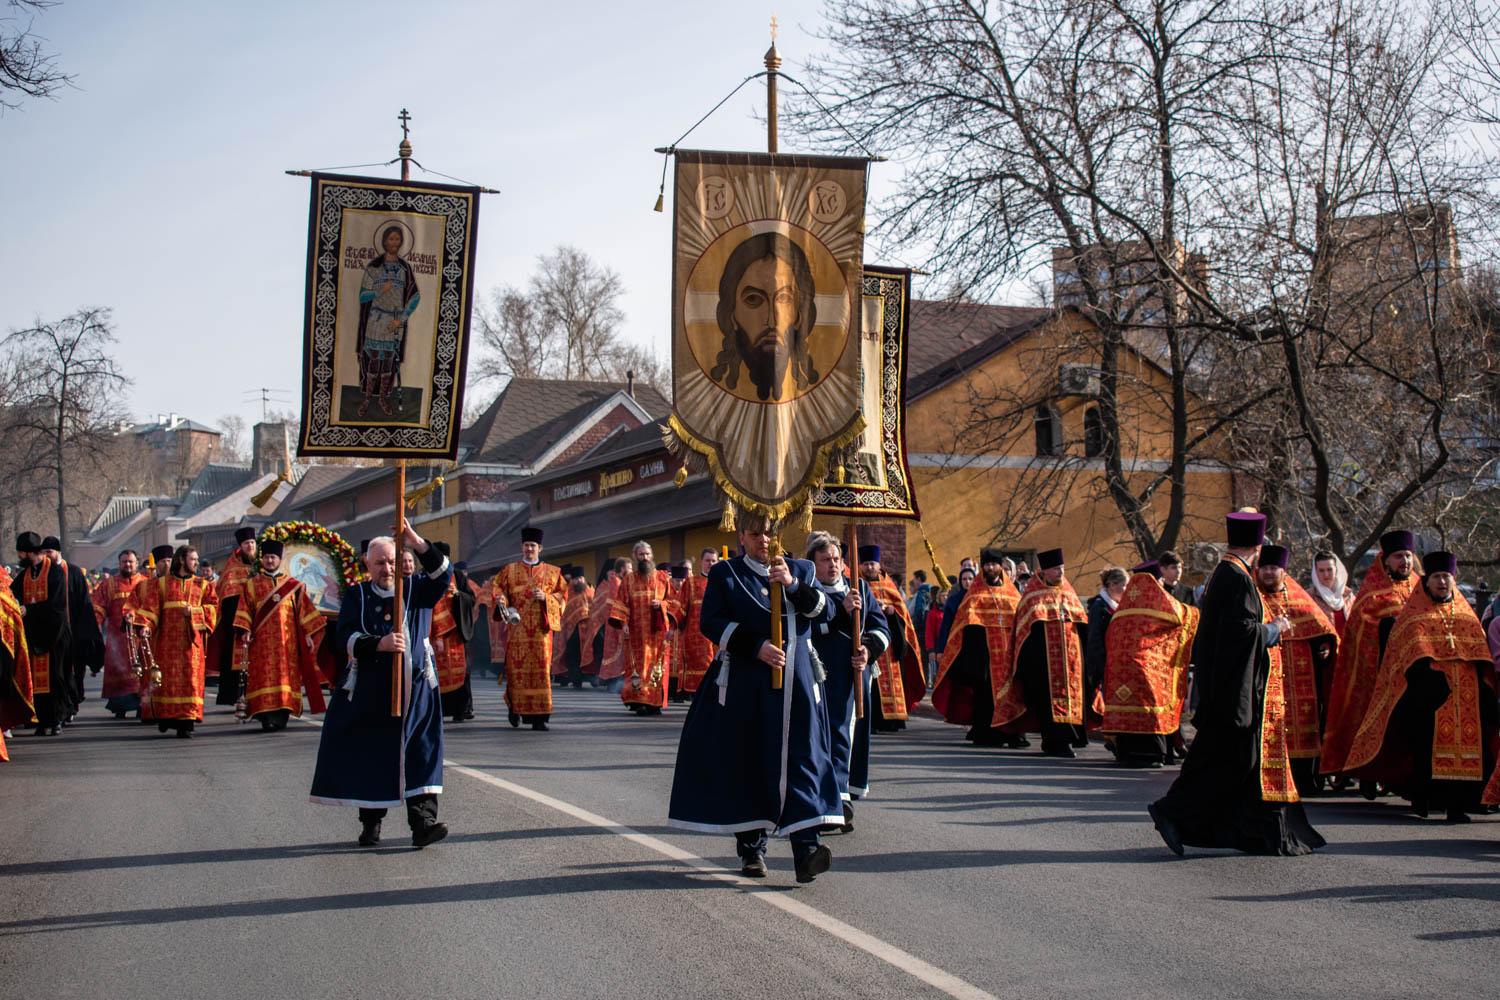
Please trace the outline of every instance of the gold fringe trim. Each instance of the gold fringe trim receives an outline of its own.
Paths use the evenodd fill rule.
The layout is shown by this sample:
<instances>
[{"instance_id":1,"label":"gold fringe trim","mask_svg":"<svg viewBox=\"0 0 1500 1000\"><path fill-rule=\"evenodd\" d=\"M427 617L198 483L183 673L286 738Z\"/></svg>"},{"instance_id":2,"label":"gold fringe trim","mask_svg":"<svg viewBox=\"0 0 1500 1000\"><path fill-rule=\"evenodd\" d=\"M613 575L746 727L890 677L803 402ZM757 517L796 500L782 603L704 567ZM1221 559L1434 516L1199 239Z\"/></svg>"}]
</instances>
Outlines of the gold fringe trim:
<instances>
[{"instance_id":1,"label":"gold fringe trim","mask_svg":"<svg viewBox=\"0 0 1500 1000\"><path fill-rule=\"evenodd\" d=\"M859 439L865 428L864 416L858 413L848 426L819 448L808 472L788 496L779 502L767 504L746 494L728 479L720 463L714 446L698 439L685 427L674 412L669 418L662 437L668 449L689 468L712 473L717 489L741 509L768 517L773 522L773 532L793 515L797 515L796 524L810 530L812 517L811 494L827 478L831 466L838 464L843 452ZM721 519L721 530L732 531L733 512L727 509Z\"/></svg>"}]
</instances>

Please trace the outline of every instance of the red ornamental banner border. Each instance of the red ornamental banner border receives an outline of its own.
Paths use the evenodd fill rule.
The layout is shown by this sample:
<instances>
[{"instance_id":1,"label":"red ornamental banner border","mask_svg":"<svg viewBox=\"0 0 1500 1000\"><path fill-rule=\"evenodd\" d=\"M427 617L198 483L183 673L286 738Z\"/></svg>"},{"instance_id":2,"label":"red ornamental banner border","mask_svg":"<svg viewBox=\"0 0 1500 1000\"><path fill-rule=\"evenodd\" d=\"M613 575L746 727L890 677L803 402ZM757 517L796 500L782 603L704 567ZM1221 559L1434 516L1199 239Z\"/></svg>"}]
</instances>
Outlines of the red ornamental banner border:
<instances>
[{"instance_id":1,"label":"red ornamental banner border","mask_svg":"<svg viewBox=\"0 0 1500 1000\"><path fill-rule=\"evenodd\" d=\"M316 173L311 177L299 456L455 459L459 441L473 289L473 271L480 188ZM395 246L393 273L409 287L401 307L380 330L389 342L369 337L380 301L370 302L370 273L383 259L380 242ZM375 348L395 344L393 351L365 350L367 343Z\"/></svg>"},{"instance_id":2,"label":"red ornamental banner border","mask_svg":"<svg viewBox=\"0 0 1500 1000\"><path fill-rule=\"evenodd\" d=\"M878 372L865 367L862 374L867 387L872 379L878 380L875 397L879 402L878 412L864 412L867 427L877 428L883 475L875 476L862 460L845 466L845 482L837 484L829 477L813 495L813 513L857 520L919 519L920 515L906 455L905 428L907 333L911 278L910 270L866 265L863 270L861 292L863 299L876 298L882 301ZM863 330L864 337L875 331Z\"/></svg>"}]
</instances>

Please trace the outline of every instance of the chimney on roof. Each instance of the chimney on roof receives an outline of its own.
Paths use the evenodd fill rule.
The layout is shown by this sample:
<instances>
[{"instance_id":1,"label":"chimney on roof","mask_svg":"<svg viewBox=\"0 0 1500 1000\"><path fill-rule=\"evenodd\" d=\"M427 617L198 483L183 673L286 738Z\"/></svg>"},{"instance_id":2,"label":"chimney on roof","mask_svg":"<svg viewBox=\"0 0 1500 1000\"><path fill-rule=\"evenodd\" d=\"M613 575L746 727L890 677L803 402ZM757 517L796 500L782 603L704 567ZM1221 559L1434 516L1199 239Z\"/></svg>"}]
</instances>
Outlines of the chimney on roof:
<instances>
[{"instance_id":1,"label":"chimney on roof","mask_svg":"<svg viewBox=\"0 0 1500 1000\"><path fill-rule=\"evenodd\" d=\"M289 425L284 422L261 422L254 425L251 461L253 478L258 478L267 475L277 475L289 470L290 445L289 440Z\"/></svg>"},{"instance_id":2,"label":"chimney on roof","mask_svg":"<svg viewBox=\"0 0 1500 1000\"><path fill-rule=\"evenodd\" d=\"M166 423L167 429L171 430L177 428L180 422L180 417L178 413L174 412L168 412Z\"/></svg>"},{"instance_id":3,"label":"chimney on roof","mask_svg":"<svg viewBox=\"0 0 1500 1000\"><path fill-rule=\"evenodd\" d=\"M627 380L627 392L633 399L635 396L635 392L634 388L635 380L635 374L633 370L629 370L626 372Z\"/></svg>"}]
</instances>

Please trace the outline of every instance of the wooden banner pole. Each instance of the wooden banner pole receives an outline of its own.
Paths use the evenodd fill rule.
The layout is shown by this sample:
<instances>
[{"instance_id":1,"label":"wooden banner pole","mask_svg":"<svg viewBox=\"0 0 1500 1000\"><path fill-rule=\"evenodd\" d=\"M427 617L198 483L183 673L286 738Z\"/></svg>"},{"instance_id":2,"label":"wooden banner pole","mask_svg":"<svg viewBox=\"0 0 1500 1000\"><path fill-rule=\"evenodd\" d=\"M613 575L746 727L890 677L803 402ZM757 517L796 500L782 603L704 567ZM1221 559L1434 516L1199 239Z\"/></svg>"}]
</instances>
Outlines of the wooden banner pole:
<instances>
[{"instance_id":1,"label":"wooden banner pole","mask_svg":"<svg viewBox=\"0 0 1500 1000\"><path fill-rule=\"evenodd\" d=\"M856 524L852 521L847 524L848 553L850 558L846 560L851 578L850 582L853 593L859 596L861 578L858 568L858 537ZM853 649L856 653L863 648L862 639L864 615L863 601L861 597L861 604L852 617L852 637ZM855 679L855 718L864 718L866 714L866 690L864 680L864 670Z\"/></svg>"},{"instance_id":2,"label":"wooden banner pole","mask_svg":"<svg viewBox=\"0 0 1500 1000\"><path fill-rule=\"evenodd\" d=\"M404 634L405 617L403 603L403 588L404 580L402 571L405 523L405 459L398 459L394 461L395 471L395 503L394 548L395 570L392 619L394 634ZM404 709L404 653L397 651L393 655L391 715L395 717L402 716Z\"/></svg>"}]
</instances>

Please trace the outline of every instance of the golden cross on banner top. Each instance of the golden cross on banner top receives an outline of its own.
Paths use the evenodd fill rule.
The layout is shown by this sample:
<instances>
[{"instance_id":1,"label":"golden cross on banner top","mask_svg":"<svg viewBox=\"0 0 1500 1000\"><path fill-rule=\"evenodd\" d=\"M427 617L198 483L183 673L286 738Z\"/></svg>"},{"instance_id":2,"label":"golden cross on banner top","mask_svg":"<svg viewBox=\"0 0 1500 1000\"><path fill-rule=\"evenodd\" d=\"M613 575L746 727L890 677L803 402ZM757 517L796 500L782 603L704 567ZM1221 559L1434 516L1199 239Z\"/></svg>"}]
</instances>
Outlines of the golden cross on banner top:
<instances>
[{"instance_id":1,"label":"golden cross on banner top","mask_svg":"<svg viewBox=\"0 0 1500 1000\"><path fill-rule=\"evenodd\" d=\"M771 36L773 43L777 36L778 21L776 16L773 12L770 21Z\"/></svg>"},{"instance_id":2,"label":"golden cross on banner top","mask_svg":"<svg viewBox=\"0 0 1500 1000\"><path fill-rule=\"evenodd\" d=\"M411 118L406 108L403 108L398 116L398 120L400 120L403 133L403 140L409 139L408 130L408 125Z\"/></svg>"}]
</instances>

